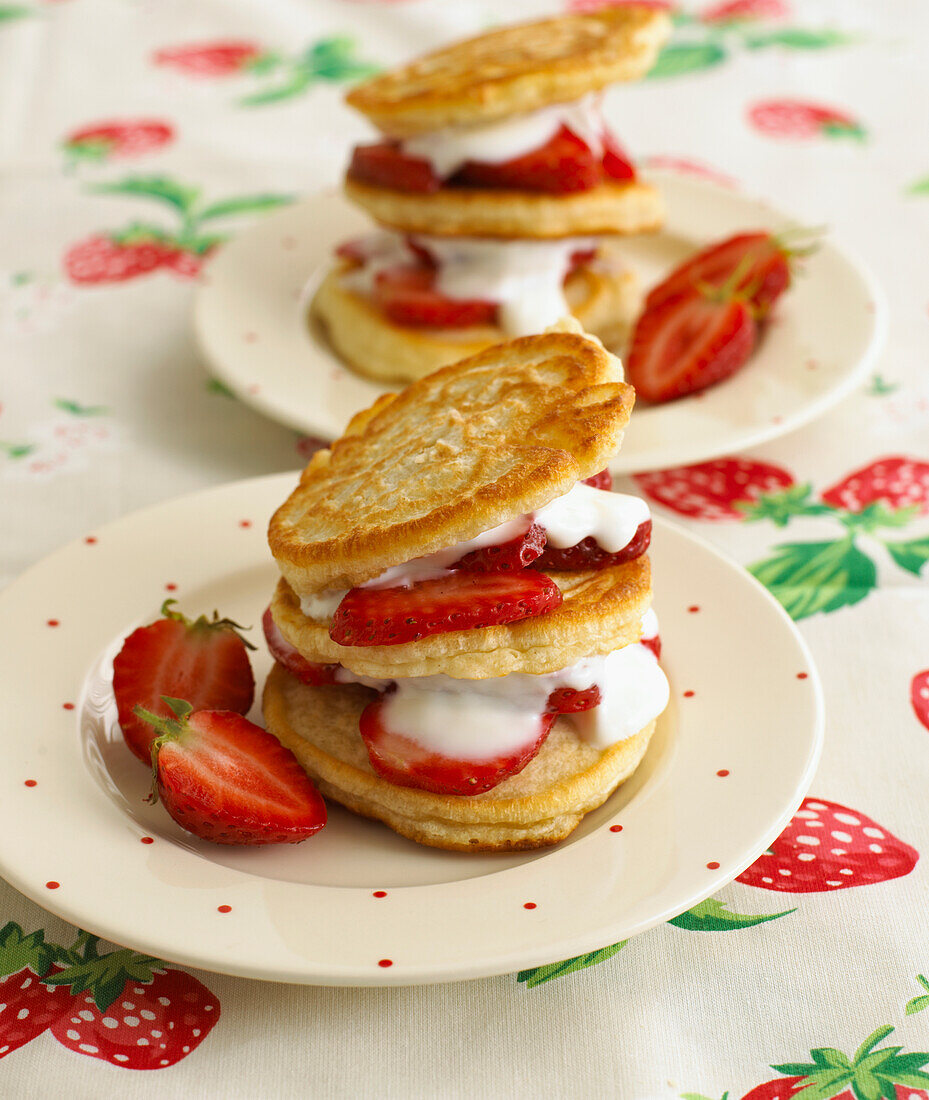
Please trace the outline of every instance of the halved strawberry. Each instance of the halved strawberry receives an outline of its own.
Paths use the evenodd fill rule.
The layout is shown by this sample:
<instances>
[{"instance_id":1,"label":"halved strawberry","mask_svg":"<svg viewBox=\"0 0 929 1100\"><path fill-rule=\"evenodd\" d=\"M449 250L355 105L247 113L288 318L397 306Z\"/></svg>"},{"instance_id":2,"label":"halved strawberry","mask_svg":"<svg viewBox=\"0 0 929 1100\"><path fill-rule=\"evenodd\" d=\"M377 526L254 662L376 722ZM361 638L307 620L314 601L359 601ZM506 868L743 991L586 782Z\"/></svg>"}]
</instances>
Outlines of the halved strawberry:
<instances>
[{"instance_id":1,"label":"halved strawberry","mask_svg":"<svg viewBox=\"0 0 929 1100\"><path fill-rule=\"evenodd\" d=\"M374 287L374 300L391 320L407 325L442 327L455 327L494 322L497 312L497 304L491 301L476 299L452 299L440 294L435 288L435 271L425 266L404 265L382 270L376 275Z\"/></svg>"},{"instance_id":2,"label":"halved strawberry","mask_svg":"<svg viewBox=\"0 0 929 1100\"><path fill-rule=\"evenodd\" d=\"M609 178L625 181L634 180L636 176L634 167L630 159L611 133L605 132L603 136L603 146L604 150L602 160L603 171Z\"/></svg>"},{"instance_id":3,"label":"halved strawberry","mask_svg":"<svg viewBox=\"0 0 929 1100\"><path fill-rule=\"evenodd\" d=\"M474 573L505 572L523 569L536 560L545 548L546 536L544 530L538 524L531 524L525 533L499 545L485 547L468 553L450 568Z\"/></svg>"},{"instance_id":4,"label":"halved strawberry","mask_svg":"<svg viewBox=\"0 0 929 1100\"><path fill-rule=\"evenodd\" d=\"M114 661L113 688L118 710L118 720L128 747L144 763L151 764L151 744L155 736L149 726L135 715L134 708L139 704L163 719L172 713L162 701L164 695L187 698L196 709L218 709L247 713L254 699L254 681L247 650L254 647L241 638L239 625L227 619L219 619L215 610L211 621L202 615L193 622L171 608L175 600L167 599L160 608L163 618L139 628L127 637Z\"/></svg>"},{"instance_id":5,"label":"halved strawberry","mask_svg":"<svg viewBox=\"0 0 929 1100\"><path fill-rule=\"evenodd\" d=\"M702 286L719 287L729 285L733 293L743 292L756 317L766 316L777 299L791 284L790 253L770 232L758 231L736 235L701 250L678 267L648 294L646 301L647 310L683 293L699 291ZM740 278L732 282L738 271Z\"/></svg>"},{"instance_id":6,"label":"halved strawberry","mask_svg":"<svg viewBox=\"0 0 929 1100\"><path fill-rule=\"evenodd\" d=\"M546 144L530 152L502 163L467 162L449 179L452 184L500 189L565 193L587 190L597 186L603 178L603 167L599 159L586 144L566 127L562 127Z\"/></svg>"},{"instance_id":7,"label":"halved strawberry","mask_svg":"<svg viewBox=\"0 0 929 1100\"><path fill-rule=\"evenodd\" d=\"M570 688L559 688L550 693L547 703L547 708L549 712L562 714L575 713L591 709L601 704L602 698L599 686L594 685L587 689L581 690Z\"/></svg>"},{"instance_id":8,"label":"halved strawberry","mask_svg":"<svg viewBox=\"0 0 929 1100\"><path fill-rule=\"evenodd\" d=\"M635 559L645 552L649 546L652 526L651 520L645 520L637 529L631 541L619 551L611 553L601 548L593 536L584 539L573 546L565 548L547 546L542 554L533 564L539 569L557 571L576 571L600 569Z\"/></svg>"},{"instance_id":9,"label":"halved strawberry","mask_svg":"<svg viewBox=\"0 0 929 1100\"><path fill-rule=\"evenodd\" d=\"M644 310L637 322L626 364L627 378L642 398L654 403L669 401L705 388L725 379L746 364L754 347L756 328L751 309L746 302L735 299L721 300L690 290Z\"/></svg>"},{"instance_id":10,"label":"halved strawberry","mask_svg":"<svg viewBox=\"0 0 929 1100\"><path fill-rule=\"evenodd\" d=\"M396 645L441 633L509 623L540 615L556 608L563 602L560 591L552 579L532 569L508 573L451 573L446 576L418 582L408 587L376 588L356 588L349 591L336 609L329 633L334 642L346 646Z\"/></svg>"},{"instance_id":11,"label":"halved strawberry","mask_svg":"<svg viewBox=\"0 0 929 1100\"><path fill-rule=\"evenodd\" d=\"M162 701L173 716L165 719L137 706L135 714L154 728L152 763L158 797L171 817L181 826L201 838L220 844L253 845L302 842L327 823L324 802L292 753L271 734L234 712L209 709L195 712L189 703L165 696Z\"/></svg>"},{"instance_id":12,"label":"halved strawberry","mask_svg":"<svg viewBox=\"0 0 929 1100\"><path fill-rule=\"evenodd\" d=\"M353 149L348 175L350 179L404 192L429 193L439 189L440 181L433 171L430 161L406 155L400 150L399 143L386 141L380 143L357 146Z\"/></svg>"},{"instance_id":13,"label":"halved strawberry","mask_svg":"<svg viewBox=\"0 0 929 1100\"><path fill-rule=\"evenodd\" d=\"M659 635L656 635L650 638L644 638L640 640L640 644L651 650L657 659L660 659L661 653L661 640Z\"/></svg>"},{"instance_id":14,"label":"halved strawberry","mask_svg":"<svg viewBox=\"0 0 929 1100\"><path fill-rule=\"evenodd\" d=\"M382 696L367 706L360 717L359 728L373 769L380 776L397 785L417 788L444 795L477 795L485 792L523 769L540 750L555 718L553 713L540 714L537 736L514 753L479 762L457 760L433 752L407 737L388 731L382 723L381 717L385 702Z\"/></svg>"},{"instance_id":15,"label":"halved strawberry","mask_svg":"<svg viewBox=\"0 0 929 1100\"><path fill-rule=\"evenodd\" d=\"M612 489L612 477L609 469L604 469L588 478L584 479L584 483L598 489L608 491Z\"/></svg>"},{"instance_id":16,"label":"halved strawberry","mask_svg":"<svg viewBox=\"0 0 929 1100\"><path fill-rule=\"evenodd\" d=\"M309 662L284 637L271 615L270 605L265 611L262 618L262 625L268 649L274 659L293 675L303 683L315 686L336 684L335 672L342 666L337 664Z\"/></svg>"}]
</instances>

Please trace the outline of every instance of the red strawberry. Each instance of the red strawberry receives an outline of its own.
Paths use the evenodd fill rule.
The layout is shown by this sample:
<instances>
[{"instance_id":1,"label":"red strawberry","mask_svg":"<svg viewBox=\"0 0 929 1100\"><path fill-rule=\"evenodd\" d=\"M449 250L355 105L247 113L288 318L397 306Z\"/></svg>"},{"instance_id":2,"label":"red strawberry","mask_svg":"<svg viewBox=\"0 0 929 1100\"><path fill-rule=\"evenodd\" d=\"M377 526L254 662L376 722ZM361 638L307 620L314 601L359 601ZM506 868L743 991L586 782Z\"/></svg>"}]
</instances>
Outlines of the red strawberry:
<instances>
[{"instance_id":1,"label":"red strawberry","mask_svg":"<svg viewBox=\"0 0 929 1100\"><path fill-rule=\"evenodd\" d=\"M169 251L165 257L163 265L178 277L192 279L197 277L202 270L203 262L212 251L212 248L198 254L175 248Z\"/></svg>"},{"instance_id":2,"label":"red strawberry","mask_svg":"<svg viewBox=\"0 0 929 1100\"><path fill-rule=\"evenodd\" d=\"M558 607L562 601L561 593L552 579L534 570L521 570L515 573L451 573L447 576L418 582L408 587L352 589L342 600L333 617L329 634L339 644L349 646L395 645L440 633L504 624L543 614Z\"/></svg>"},{"instance_id":3,"label":"red strawberry","mask_svg":"<svg viewBox=\"0 0 929 1100\"><path fill-rule=\"evenodd\" d=\"M651 650L657 659L660 659L661 655L661 640L659 635L648 638L644 638L640 640L640 644Z\"/></svg>"},{"instance_id":4,"label":"red strawberry","mask_svg":"<svg viewBox=\"0 0 929 1100\"><path fill-rule=\"evenodd\" d=\"M929 1085L929 1074L922 1068L929 1059L928 1052L901 1053L901 1046L881 1047L877 1045L893 1033L894 1027L886 1025L877 1029L862 1043L850 1058L832 1047L817 1048L810 1051L811 1063L793 1062L771 1065L774 1070L787 1075L758 1085L744 1095L742 1100L786 1100L807 1094L820 1100L859 1100L864 1097L883 1098L890 1100L929 1100L929 1091L918 1086L924 1083Z\"/></svg>"},{"instance_id":5,"label":"red strawberry","mask_svg":"<svg viewBox=\"0 0 929 1100\"><path fill-rule=\"evenodd\" d=\"M865 129L851 116L834 108L786 98L760 102L750 108L748 114L749 121L759 131L769 136L800 139L811 139L821 135L832 137L847 137L862 141L865 137Z\"/></svg>"},{"instance_id":6,"label":"red strawberry","mask_svg":"<svg viewBox=\"0 0 929 1100\"><path fill-rule=\"evenodd\" d=\"M857 513L876 501L880 501L894 509L916 506L918 513L929 513L929 462L898 456L880 458L852 473L822 493L822 500L834 507Z\"/></svg>"},{"instance_id":7,"label":"red strawberry","mask_svg":"<svg viewBox=\"0 0 929 1100\"><path fill-rule=\"evenodd\" d=\"M732 285L733 292L748 294L747 300L758 317L767 314L776 299L790 286L791 274L788 260L789 254L771 233L759 231L739 234L705 248L680 265L648 294L645 308L653 308L683 292L699 290L701 285L719 287L727 284L739 273L738 282Z\"/></svg>"},{"instance_id":8,"label":"red strawberry","mask_svg":"<svg viewBox=\"0 0 929 1100\"><path fill-rule=\"evenodd\" d=\"M909 874L919 858L918 852L864 815L836 803L806 798L787 828L761 857L738 877L737 881L771 891L795 893L821 892L878 883Z\"/></svg>"},{"instance_id":9,"label":"red strawberry","mask_svg":"<svg viewBox=\"0 0 929 1100\"><path fill-rule=\"evenodd\" d=\"M307 661L284 637L274 620L273 621L270 605L265 611L262 618L262 624L267 645L272 657L300 681L312 685L336 684L335 673L341 666L337 664L320 664Z\"/></svg>"},{"instance_id":10,"label":"red strawberry","mask_svg":"<svg viewBox=\"0 0 929 1100\"><path fill-rule=\"evenodd\" d=\"M439 189L441 182L434 172L430 161L406 155L401 150L398 142L386 141L374 144L356 146L353 150L347 176L353 180L403 192L430 193Z\"/></svg>"},{"instance_id":11,"label":"red strawberry","mask_svg":"<svg viewBox=\"0 0 929 1100\"><path fill-rule=\"evenodd\" d=\"M75 955L75 961L52 979L72 1001L72 1007L50 1028L55 1039L69 1049L127 1069L158 1070L178 1063L201 1044L220 1017L220 1003L208 988L191 974L169 967L151 957L124 948L102 955L97 955L97 939L82 932L81 939L85 940L85 956Z\"/></svg>"},{"instance_id":12,"label":"red strawberry","mask_svg":"<svg viewBox=\"0 0 929 1100\"><path fill-rule=\"evenodd\" d=\"M58 972L53 963L58 953L54 946L45 942L42 929L25 935L19 925L9 921L0 931L0 1059L34 1039L68 1011L72 999L69 991L45 984L41 979Z\"/></svg>"},{"instance_id":13,"label":"red strawberry","mask_svg":"<svg viewBox=\"0 0 929 1100\"><path fill-rule=\"evenodd\" d=\"M82 128L71 133L65 140L65 149L72 155L101 161L111 157L132 157L141 155L166 144L173 139L173 129L169 124L155 120L142 119L130 121L109 121Z\"/></svg>"},{"instance_id":14,"label":"red strawberry","mask_svg":"<svg viewBox=\"0 0 929 1100\"><path fill-rule=\"evenodd\" d=\"M916 674L911 681L911 701L914 712L917 718L923 726L929 729L929 668Z\"/></svg>"},{"instance_id":15,"label":"red strawberry","mask_svg":"<svg viewBox=\"0 0 929 1100\"><path fill-rule=\"evenodd\" d=\"M721 458L709 462L683 467L634 475L638 485L645 494L676 513L687 517L712 521L744 518L737 505L756 501L764 493L786 489L794 484L794 478L788 471L770 464L742 458Z\"/></svg>"},{"instance_id":16,"label":"red strawberry","mask_svg":"<svg viewBox=\"0 0 929 1100\"><path fill-rule=\"evenodd\" d=\"M65 254L63 264L70 281L80 284L93 284L121 282L146 274L163 266L176 250L156 240L122 243L100 233L71 246Z\"/></svg>"},{"instance_id":17,"label":"red strawberry","mask_svg":"<svg viewBox=\"0 0 929 1100\"><path fill-rule=\"evenodd\" d=\"M466 572L486 573L491 572L504 572L524 569L538 558L545 548L546 537L543 529L538 524L532 524L524 534L499 545L485 547L468 553L451 567Z\"/></svg>"},{"instance_id":18,"label":"red strawberry","mask_svg":"<svg viewBox=\"0 0 929 1100\"><path fill-rule=\"evenodd\" d=\"M632 540L618 552L612 553L602 549L592 536L571 547L563 548L547 547L542 555L534 564L537 568L548 571L576 571L600 569L635 559L646 551L650 543L652 525L650 520L646 520L638 527Z\"/></svg>"},{"instance_id":19,"label":"red strawberry","mask_svg":"<svg viewBox=\"0 0 929 1100\"><path fill-rule=\"evenodd\" d=\"M168 813L179 825L203 839L221 844L250 845L302 842L326 825L326 806L294 755L271 734L233 711L201 710L194 713L186 701L164 697L177 718L161 718L138 706L136 714L158 731L151 751L157 794Z\"/></svg>"},{"instance_id":20,"label":"red strawberry","mask_svg":"<svg viewBox=\"0 0 929 1100\"><path fill-rule=\"evenodd\" d=\"M584 479L584 483L598 489L608 491L612 489L612 477L609 469L605 469L588 478Z\"/></svg>"},{"instance_id":21,"label":"red strawberry","mask_svg":"<svg viewBox=\"0 0 929 1100\"><path fill-rule=\"evenodd\" d=\"M175 68L190 75L212 77L234 74L244 69L259 58L263 52L262 48L251 42L227 40L209 43L166 48L157 51L153 56L154 64Z\"/></svg>"},{"instance_id":22,"label":"red strawberry","mask_svg":"<svg viewBox=\"0 0 929 1100\"><path fill-rule=\"evenodd\" d=\"M550 693L547 703L547 708L550 712L564 714L585 711L600 705L602 698L600 688L595 685L587 689L581 690L570 688L559 688Z\"/></svg>"},{"instance_id":23,"label":"red strawberry","mask_svg":"<svg viewBox=\"0 0 929 1100\"><path fill-rule=\"evenodd\" d=\"M374 299L389 319L405 325L449 327L458 327L493 322L497 313L496 302L477 299L452 299L440 294L435 288L435 271L427 267L409 265L393 267L379 272L375 278Z\"/></svg>"},{"instance_id":24,"label":"red strawberry","mask_svg":"<svg viewBox=\"0 0 929 1100\"><path fill-rule=\"evenodd\" d=\"M469 161L451 179L450 183L488 188L546 192L559 194L586 190L597 186L603 179L603 166L590 147L563 125L558 132L543 146L519 157L497 164Z\"/></svg>"},{"instance_id":25,"label":"red strawberry","mask_svg":"<svg viewBox=\"0 0 929 1100\"><path fill-rule=\"evenodd\" d=\"M604 150L602 160L603 171L608 178L619 180L634 180L636 176L635 168L625 152L611 133L607 132L603 134L603 142Z\"/></svg>"},{"instance_id":26,"label":"red strawberry","mask_svg":"<svg viewBox=\"0 0 929 1100\"><path fill-rule=\"evenodd\" d=\"M626 364L627 378L640 396L653 403L669 401L700 390L724 380L745 365L755 345L756 327L749 305L737 299L721 300L699 293L687 292L666 300L654 308L646 308L636 323Z\"/></svg>"},{"instance_id":27,"label":"red strawberry","mask_svg":"<svg viewBox=\"0 0 929 1100\"><path fill-rule=\"evenodd\" d=\"M699 17L703 23L725 23L758 20L787 18L790 14L790 10L784 0L725 0L725 2L715 4L701 13Z\"/></svg>"},{"instance_id":28,"label":"red strawberry","mask_svg":"<svg viewBox=\"0 0 929 1100\"><path fill-rule=\"evenodd\" d=\"M445 795L476 795L491 789L510 776L522 770L540 750L554 720L555 714L540 714L537 736L515 753L484 762L460 761L434 753L406 737L386 730L380 720L385 701L382 697L370 704L362 713L359 724L361 736L366 746L372 767L377 774L397 785L418 788Z\"/></svg>"},{"instance_id":29,"label":"red strawberry","mask_svg":"<svg viewBox=\"0 0 929 1100\"><path fill-rule=\"evenodd\" d=\"M238 624L214 614L212 621L202 616L193 622L171 608L176 601L169 599L160 608L163 618L139 628L127 637L114 661L113 687L118 709L119 722L128 747L144 763L151 765L151 744L155 736L147 723L135 716L134 709L139 704L163 718L172 717L172 712L162 701L162 696L186 698L198 709L232 710L244 714L250 709L254 696L254 680L247 652L248 645L238 634Z\"/></svg>"}]
</instances>

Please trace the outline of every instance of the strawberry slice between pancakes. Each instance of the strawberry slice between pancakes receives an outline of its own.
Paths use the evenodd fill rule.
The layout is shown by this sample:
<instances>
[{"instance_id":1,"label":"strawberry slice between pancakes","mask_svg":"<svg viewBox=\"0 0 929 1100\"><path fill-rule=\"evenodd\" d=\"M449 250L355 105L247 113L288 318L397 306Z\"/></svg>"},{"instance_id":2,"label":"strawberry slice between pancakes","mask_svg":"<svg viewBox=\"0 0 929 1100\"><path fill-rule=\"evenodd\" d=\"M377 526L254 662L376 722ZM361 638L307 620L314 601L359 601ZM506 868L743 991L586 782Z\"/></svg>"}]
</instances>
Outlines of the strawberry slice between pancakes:
<instances>
[{"instance_id":1,"label":"strawberry slice between pancakes","mask_svg":"<svg viewBox=\"0 0 929 1100\"><path fill-rule=\"evenodd\" d=\"M489 300L449 298L436 290L436 271L431 267L410 264L392 267L379 271L374 278L373 299L389 319L404 325L431 327L463 327L471 325L494 323L497 315L497 303Z\"/></svg>"},{"instance_id":2,"label":"strawberry slice between pancakes","mask_svg":"<svg viewBox=\"0 0 929 1100\"><path fill-rule=\"evenodd\" d=\"M538 558L545 548L546 536L543 528L536 524L531 524L525 533L501 544L481 548L468 553L451 567L455 569L474 573L497 572L506 572L524 569Z\"/></svg>"},{"instance_id":3,"label":"strawberry slice between pancakes","mask_svg":"<svg viewBox=\"0 0 929 1100\"><path fill-rule=\"evenodd\" d=\"M584 690L565 687L556 689L550 693L547 703L547 711L551 713L560 714L576 713L592 709L602 703L602 696L599 686L594 685Z\"/></svg>"},{"instance_id":4,"label":"strawberry slice between pancakes","mask_svg":"<svg viewBox=\"0 0 929 1100\"><path fill-rule=\"evenodd\" d=\"M588 537L573 546L562 548L547 546L542 554L532 563L536 568L544 570L561 571L573 571L596 570L623 563L639 557L647 550L650 543L652 525L650 520L645 520L637 529L631 541L620 550L612 553L602 548L593 536Z\"/></svg>"},{"instance_id":5,"label":"strawberry slice between pancakes","mask_svg":"<svg viewBox=\"0 0 929 1100\"><path fill-rule=\"evenodd\" d=\"M563 596L553 580L540 572L523 569L516 572L475 573L453 572L445 576L417 582L408 587L356 588L348 592L335 611L329 633L333 641L344 646L394 645L417 640L434 634L506 624L543 614L560 606Z\"/></svg>"},{"instance_id":6,"label":"strawberry slice between pancakes","mask_svg":"<svg viewBox=\"0 0 929 1100\"><path fill-rule=\"evenodd\" d=\"M386 700L382 697L368 705L360 717L359 728L373 769L377 775L397 785L418 788L442 795L475 795L484 793L523 769L538 754L556 716L552 713L539 714L537 735L515 751L484 761L458 760L433 751L410 738L386 729L383 719Z\"/></svg>"},{"instance_id":7,"label":"strawberry slice between pancakes","mask_svg":"<svg viewBox=\"0 0 929 1100\"><path fill-rule=\"evenodd\" d=\"M313 686L336 684L335 672L342 666L336 664L309 662L286 639L273 619L269 605L262 617L262 625L268 650L273 658L301 682Z\"/></svg>"},{"instance_id":8,"label":"strawberry slice between pancakes","mask_svg":"<svg viewBox=\"0 0 929 1100\"><path fill-rule=\"evenodd\" d=\"M399 191L425 194L437 191L442 184L428 160L409 156L402 152L398 142L383 142L374 144L356 146L353 151L348 171L349 178L361 182Z\"/></svg>"}]
</instances>

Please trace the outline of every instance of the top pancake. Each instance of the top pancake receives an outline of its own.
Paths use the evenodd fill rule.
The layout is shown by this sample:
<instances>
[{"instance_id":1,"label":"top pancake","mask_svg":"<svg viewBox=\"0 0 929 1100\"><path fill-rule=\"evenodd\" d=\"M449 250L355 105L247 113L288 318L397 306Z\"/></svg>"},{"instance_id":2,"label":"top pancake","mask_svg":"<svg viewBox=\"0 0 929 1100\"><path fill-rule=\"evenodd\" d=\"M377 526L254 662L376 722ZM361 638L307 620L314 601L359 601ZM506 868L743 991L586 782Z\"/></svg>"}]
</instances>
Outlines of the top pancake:
<instances>
[{"instance_id":1,"label":"top pancake","mask_svg":"<svg viewBox=\"0 0 929 1100\"><path fill-rule=\"evenodd\" d=\"M506 27L451 45L360 84L347 95L347 102L367 116L382 132L401 137L451 127L483 124L506 116L532 111L553 103L572 101L615 82L639 79L650 69L671 28L667 12L650 7L624 4L588 14L575 14Z\"/></svg>"},{"instance_id":2,"label":"top pancake","mask_svg":"<svg viewBox=\"0 0 929 1100\"><path fill-rule=\"evenodd\" d=\"M271 518L268 543L285 579L300 598L329 589L349 589L382 574L387 568L468 540L511 519L537 509L569 491L576 482L601 470L618 448L634 402L634 390L622 382L622 364L571 319L541 335L525 337L492 347L413 383L398 395L385 395L353 418L341 439L313 456L294 492Z\"/></svg>"}]
</instances>

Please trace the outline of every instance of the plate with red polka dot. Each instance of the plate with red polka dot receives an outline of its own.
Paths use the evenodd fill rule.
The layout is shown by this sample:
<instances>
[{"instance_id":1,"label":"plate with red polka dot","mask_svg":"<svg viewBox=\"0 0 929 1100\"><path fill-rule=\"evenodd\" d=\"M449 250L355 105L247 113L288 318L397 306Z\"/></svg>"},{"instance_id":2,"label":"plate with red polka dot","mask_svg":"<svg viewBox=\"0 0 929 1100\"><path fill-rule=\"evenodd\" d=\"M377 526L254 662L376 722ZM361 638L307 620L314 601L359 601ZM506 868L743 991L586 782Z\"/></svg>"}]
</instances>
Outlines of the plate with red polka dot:
<instances>
[{"instance_id":1,"label":"plate with red polka dot","mask_svg":"<svg viewBox=\"0 0 929 1100\"><path fill-rule=\"evenodd\" d=\"M268 516L290 491L297 475L287 474L227 485L127 516L59 550L0 593L0 633L16 643L5 647L0 688L0 875L39 904L91 932L165 959L249 978L336 985L417 984L506 973L578 955L625 939L691 908L747 868L791 819L812 777L821 747L823 717L820 684L803 639L775 601L744 571L705 543L656 518L650 554L671 700L639 770L567 840L552 849L510 854L449 853L419 846L331 804L328 826L303 844L236 849L198 841L147 800L150 778L121 740L112 694L112 661L127 633L153 618L169 593L192 615L217 608L240 623L257 625L277 577L263 534ZM252 656L259 686L271 665L261 646Z\"/></svg>"}]
</instances>

